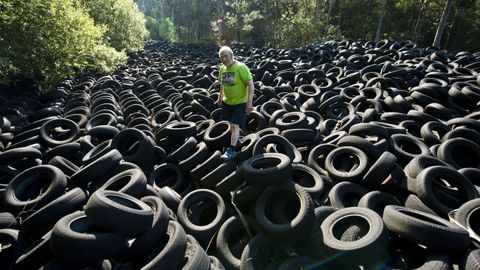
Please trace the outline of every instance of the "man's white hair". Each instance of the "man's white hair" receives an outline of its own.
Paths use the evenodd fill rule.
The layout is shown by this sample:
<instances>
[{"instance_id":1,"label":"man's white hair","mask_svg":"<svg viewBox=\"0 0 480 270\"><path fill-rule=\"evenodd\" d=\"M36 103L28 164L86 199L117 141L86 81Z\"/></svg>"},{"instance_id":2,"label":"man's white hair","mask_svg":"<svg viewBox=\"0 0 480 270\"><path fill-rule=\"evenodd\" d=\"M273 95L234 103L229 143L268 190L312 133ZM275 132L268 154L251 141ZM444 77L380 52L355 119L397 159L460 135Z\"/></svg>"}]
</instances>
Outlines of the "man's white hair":
<instances>
[{"instance_id":1,"label":"man's white hair","mask_svg":"<svg viewBox=\"0 0 480 270\"><path fill-rule=\"evenodd\" d=\"M228 46L222 46L219 50L218 54L220 55L223 52L225 52L233 56L234 54L232 49Z\"/></svg>"}]
</instances>

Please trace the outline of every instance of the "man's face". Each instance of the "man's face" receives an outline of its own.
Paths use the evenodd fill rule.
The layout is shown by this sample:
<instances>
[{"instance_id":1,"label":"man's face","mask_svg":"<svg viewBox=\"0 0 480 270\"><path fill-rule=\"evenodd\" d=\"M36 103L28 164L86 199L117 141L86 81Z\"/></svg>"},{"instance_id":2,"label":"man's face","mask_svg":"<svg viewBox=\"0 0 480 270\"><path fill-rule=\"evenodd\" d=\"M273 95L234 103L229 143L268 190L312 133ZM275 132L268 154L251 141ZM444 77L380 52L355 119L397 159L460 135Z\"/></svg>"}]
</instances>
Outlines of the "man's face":
<instances>
[{"instance_id":1,"label":"man's face","mask_svg":"<svg viewBox=\"0 0 480 270\"><path fill-rule=\"evenodd\" d=\"M233 64L233 55L232 55L227 52L221 52L219 55L220 60L224 65L229 66L232 64Z\"/></svg>"}]
</instances>

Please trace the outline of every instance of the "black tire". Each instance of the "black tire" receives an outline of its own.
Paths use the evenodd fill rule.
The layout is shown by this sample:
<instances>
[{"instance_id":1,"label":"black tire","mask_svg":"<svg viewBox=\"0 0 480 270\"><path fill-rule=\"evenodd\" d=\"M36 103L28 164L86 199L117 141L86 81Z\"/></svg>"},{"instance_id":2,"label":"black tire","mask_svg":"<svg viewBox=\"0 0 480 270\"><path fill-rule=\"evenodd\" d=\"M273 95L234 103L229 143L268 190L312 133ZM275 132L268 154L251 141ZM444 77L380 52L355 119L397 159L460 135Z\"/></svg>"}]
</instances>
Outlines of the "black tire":
<instances>
[{"instance_id":1,"label":"black tire","mask_svg":"<svg viewBox=\"0 0 480 270\"><path fill-rule=\"evenodd\" d=\"M85 203L87 199L85 192L79 188L75 188L60 196L43 207L36 211L21 222L22 229L29 234L35 237L39 237L45 234L52 229L56 222L62 217L81 209Z\"/></svg>"},{"instance_id":2,"label":"black tire","mask_svg":"<svg viewBox=\"0 0 480 270\"><path fill-rule=\"evenodd\" d=\"M473 199L461 205L456 212L454 218L457 222L472 233L477 234L477 238L480 233L480 229L478 226L478 220L480 204L480 199Z\"/></svg>"},{"instance_id":3,"label":"black tire","mask_svg":"<svg viewBox=\"0 0 480 270\"><path fill-rule=\"evenodd\" d=\"M294 237L299 240L308 235L308 228L312 227L314 220L313 202L311 198L305 190L297 184L288 183L281 185L277 185L269 187L262 192L257 200L255 208L255 215L263 232L267 235L278 240L293 239Z\"/></svg>"},{"instance_id":4,"label":"black tire","mask_svg":"<svg viewBox=\"0 0 480 270\"><path fill-rule=\"evenodd\" d=\"M389 230L400 235L401 237L413 242L417 243L436 250L456 253L465 251L470 243L469 233L462 228L439 217L415 210L399 206L394 206L390 205L385 208L383 218L385 224Z\"/></svg>"},{"instance_id":5,"label":"black tire","mask_svg":"<svg viewBox=\"0 0 480 270\"><path fill-rule=\"evenodd\" d=\"M230 198L230 193L237 189L244 181L243 174L242 176L240 166L239 168L224 178L224 179L217 183L214 189L216 192L224 198Z\"/></svg>"},{"instance_id":6,"label":"black tire","mask_svg":"<svg viewBox=\"0 0 480 270\"><path fill-rule=\"evenodd\" d=\"M380 216L375 212L369 209L358 207L351 207L336 211L328 216L323 222L321 226L323 234L324 243L333 254L343 253L346 255L341 258L342 263L353 266L360 264L364 265L383 256L388 245L388 232ZM358 228L359 231L352 235L348 235L349 231L351 227Z\"/></svg>"},{"instance_id":7,"label":"black tire","mask_svg":"<svg viewBox=\"0 0 480 270\"><path fill-rule=\"evenodd\" d=\"M251 157L252 157L254 145L258 141L259 137L256 133L252 133L240 139L240 145L237 147L236 152L235 159L237 162L241 162L246 160Z\"/></svg>"},{"instance_id":8,"label":"black tire","mask_svg":"<svg viewBox=\"0 0 480 270\"><path fill-rule=\"evenodd\" d=\"M280 153L287 155L290 159L290 160L294 160L295 159L294 146L285 138L279 135L276 135L272 134L270 135L266 135L262 137L256 142L254 147L253 149L252 156L267 152L265 150L268 144L275 144L280 146L276 148L277 152Z\"/></svg>"},{"instance_id":9,"label":"black tire","mask_svg":"<svg viewBox=\"0 0 480 270\"><path fill-rule=\"evenodd\" d=\"M433 166L422 171L412 183L409 183L409 189L413 191L427 206L431 208L437 213L446 217L449 212L459 207L464 203L478 197L478 192L472 183L460 173L453 168L441 166Z\"/></svg>"},{"instance_id":10,"label":"black tire","mask_svg":"<svg viewBox=\"0 0 480 270\"><path fill-rule=\"evenodd\" d=\"M107 179L111 172L113 170L117 167L122 159L122 155L115 149L108 152L86 166L82 168L70 177L69 184L79 187L86 188L89 183L95 180L97 182L101 182Z\"/></svg>"},{"instance_id":11,"label":"black tire","mask_svg":"<svg viewBox=\"0 0 480 270\"><path fill-rule=\"evenodd\" d=\"M127 238L123 235L110 232L104 232L95 225L89 221L84 212L77 211L62 218L55 224L49 242L51 250L55 257L65 261L80 263L89 262L94 262L115 256L121 253L127 246Z\"/></svg>"},{"instance_id":12,"label":"black tire","mask_svg":"<svg viewBox=\"0 0 480 270\"><path fill-rule=\"evenodd\" d=\"M242 171L243 177L247 183L256 186L264 186L280 184L289 181L292 169L292 164L290 158L284 154L276 153L268 153L264 154L256 155L244 162L242 166Z\"/></svg>"},{"instance_id":13,"label":"black tire","mask_svg":"<svg viewBox=\"0 0 480 270\"><path fill-rule=\"evenodd\" d=\"M437 154L438 158L443 161L449 164L456 169L460 169L469 167L476 168L480 169L480 146L477 144L467 139L461 138L455 138L447 140L441 143L438 149Z\"/></svg>"},{"instance_id":14,"label":"black tire","mask_svg":"<svg viewBox=\"0 0 480 270\"><path fill-rule=\"evenodd\" d=\"M199 189L190 193L182 199L177 210L177 216L178 220L182 225L188 234L193 235L200 243L202 247L206 248L214 235L223 223L226 218L226 210L224 201L216 192L205 189ZM191 212L191 215L188 214L194 206L201 204L205 204L204 211Z\"/></svg>"},{"instance_id":15,"label":"black tire","mask_svg":"<svg viewBox=\"0 0 480 270\"><path fill-rule=\"evenodd\" d=\"M210 259L204 249L200 246L195 238L191 235L187 235L187 245L184 260L181 260L177 266L177 269L188 270L210 270Z\"/></svg>"},{"instance_id":16,"label":"black tire","mask_svg":"<svg viewBox=\"0 0 480 270\"><path fill-rule=\"evenodd\" d=\"M431 146L436 144L440 144L441 142L442 137L450 131L450 128L441 122L437 121L431 121L433 122L428 122L423 125L420 130L420 133L423 139L427 145Z\"/></svg>"},{"instance_id":17,"label":"black tire","mask_svg":"<svg viewBox=\"0 0 480 270\"><path fill-rule=\"evenodd\" d=\"M278 269L282 262L288 258L287 248L280 244L271 240L262 234L259 234L252 239L251 239L245 248L242 253L241 259L240 270L254 270L258 269L271 270Z\"/></svg>"},{"instance_id":18,"label":"black tire","mask_svg":"<svg viewBox=\"0 0 480 270\"><path fill-rule=\"evenodd\" d=\"M147 204L152 210L154 214L152 223L145 232L135 237L128 248L125 252L123 256L132 259L146 256L156 245L167 232L168 225L169 221L169 214L167 206L164 203L161 198L154 196L147 196L142 198L141 197L141 201Z\"/></svg>"},{"instance_id":19,"label":"black tire","mask_svg":"<svg viewBox=\"0 0 480 270\"><path fill-rule=\"evenodd\" d=\"M180 160L186 159L186 158L190 157L192 153L195 149L197 144L197 140L193 137L188 137L190 138L186 139L182 145L167 155L167 161L170 162L178 164Z\"/></svg>"},{"instance_id":20,"label":"black tire","mask_svg":"<svg viewBox=\"0 0 480 270\"><path fill-rule=\"evenodd\" d=\"M190 176L194 179L200 180L202 178L210 172L219 166L223 163L222 159L219 157L223 154L221 152L217 150L217 151L213 152L210 157L203 162L198 165L190 172Z\"/></svg>"},{"instance_id":21,"label":"black tire","mask_svg":"<svg viewBox=\"0 0 480 270\"><path fill-rule=\"evenodd\" d=\"M140 198L140 197L145 191L147 182L147 178L141 169L128 169L114 175L104 184L97 190L109 190L116 191L127 194L136 198ZM96 190L89 189L92 193Z\"/></svg>"},{"instance_id":22,"label":"black tire","mask_svg":"<svg viewBox=\"0 0 480 270\"><path fill-rule=\"evenodd\" d=\"M148 184L152 185L156 189L160 189L164 187L169 187L176 191L176 192L181 193L187 188L189 184L189 180L180 169L176 164L170 163L163 163L162 165L156 166L154 170L150 175L148 180Z\"/></svg>"},{"instance_id":23,"label":"black tire","mask_svg":"<svg viewBox=\"0 0 480 270\"><path fill-rule=\"evenodd\" d=\"M99 158L100 157L112 150L111 144L111 140L107 140L100 143L93 148L89 151L83 156L82 161L83 166L85 166L93 162Z\"/></svg>"},{"instance_id":24,"label":"black tire","mask_svg":"<svg viewBox=\"0 0 480 270\"><path fill-rule=\"evenodd\" d=\"M13 229L0 229L0 241L2 244L2 251L0 255L0 261L3 268L8 269L12 269L13 266L18 257L22 256L21 255L30 244L27 238L23 235L21 231Z\"/></svg>"},{"instance_id":25,"label":"black tire","mask_svg":"<svg viewBox=\"0 0 480 270\"><path fill-rule=\"evenodd\" d=\"M460 265L460 269L463 270L473 270L480 269L480 249L476 249L469 252L468 253L463 260Z\"/></svg>"},{"instance_id":26,"label":"black tire","mask_svg":"<svg viewBox=\"0 0 480 270\"><path fill-rule=\"evenodd\" d=\"M279 266L278 270L300 270L307 269L311 268L308 266L312 266L316 265L317 260L308 257L300 256L296 256L290 258L286 260Z\"/></svg>"},{"instance_id":27,"label":"black tire","mask_svg":"<svg viewBox=\"0 0 480 270\"><path fill-rule=\"evenodd\" d=\"M153 141L149 138L141 131L137 129L133 128L128 128L121 131L113 138L111 143L111 147L118 150L121 154L124 160L132 162L138 164L142 169L146 169L149 171L153 165L153 153L154 145Z\"/></svg>"},{"instance_id":28,"label":"black tire","mask_svg":"<svg viewBox=\"0 0 480 270\"><path fill-rule=\"evenodd\" d=\"M231 132L231 128L229 122L227 121L220 121L215 124L207 129L204 136L204 141L210 149L219 150L220 150L224 147L229 145L230 136Z\"/></svg>"},{"instance_id":29,"label":"black tire","mask_svg":"<svg viewBox=\"0 0 480 270\"><path fill-rule=\"evenodd\" d=\"M308 166L301 164L292 164L291 180L305 189L312 199L320 199L323 195L325 187L324 178L321 177L315 170Z\"/></svg>"},{"instance_id":30,"label":"black tire","mask_svg":"<svg viewBox=\"0 0 480 270\"><path fill-rule=\"evenodd\" d=\"M201 142L197 144L195 149L193 153L192 153L187 157L183 158L179 163L180 168L185 172L189 172L198 165L208 158L210 151L204 142Z\"/></svg>"},{"instance_id":31,"label":"black tire","mask_svg":"<svg viewBox=\"0 0 480 270\"><path fill-rule=\"evenodd\" d=\"M377 159L366 173L363 178L362 183L371 189L378 189L394 168L396 164L397 158L390 152L386 151Z\"/></svg>"},{"instance_id":32,"label":"black tire","mask_svg":"<svg viewBox=\"0 0 480 270\"><path fill-rule=\"evenodd\" d=\"M330 201L330 205L338 209L357 206L359 201L369 191L362 186L358 184L350 182L342 182L335 185L330 191L328 195Z\"/></svg>"},{"instance_id":33,"label":"black tire","mask_svg":"<svg viewBox=\"0 0 480 270\"><path fill-rule=\"evenodd\" d=\"M176 213L177 210L180 203L182 199L182 196L177 193L176 191L169 187L164 187L156 190L169 209L170 209Z\"/></svg>"},{"instance_id":34,"label":"black tire","mask_svg":"<svg viewBox=\"0 0 480 270\"><path fill-rule=\"evenodd\" d=\"M60 156L56 156L48 162L48 165L51 165L56 167L60 169L65 175L69 177L79 170L79 167L73 163L69 160L65 158Z\"/></svg>"},{"instance_id":35,"label":"black tire","mask_svg":"<svg viewBox=\"0 0 480 270\"><path fill-rule=\"evenodd\" d=\"M67 179L63 172L59 169L50 165L40 165L22 172L13 178L6 188L3 196L5 209L16 215L18 214L27 216L62 195L67 185Z\"/></svg>"},{"instance_id":36,"label":"black tire","mask_svg":"<svg viewBox=\"0 0 480 270\"><path fill-rule=\"evenodd\" d=\"M404 170L406 175L410 178L415 179L421 171L422 171L432 166L444 166L449 167L450 165L432 156L421 155L414 158L405 166Z\"/></svg>"},{"instance_id":37,"label":"black tire","mask_svg":"<svg viewBox=\"0 0 480 270\"><path fill-rule=\"evenodd\" d=\"M222 264L217 257L209 255L210 261L210 269L213 270L225 270L225 268Z\"/></svg>"},{"instance_id":38,"label":"black tire","mask_svg":"<svg viewBox=\"0 0 480 270\"><path fill-rule=\"evenodd\" d=\"M417 138L409 135L403 134L394 134L389 138L391 152L397 156L398 160L402 165L406 165L409 161L419 155L431 155L430 148L429 150L428 146Z\"/></svg>"},{"instance_id":39,"label":"black tire","mask_svg":"<svg viewBox=\"0 0 480 270\"><path fill-rule=\"evenodd\" d=\"M236 217L231 217L225 221L225 222L220 228L216 240L216 246L217 254L218 258L227 269L239 269L241 262L241 253L247 244L249 240L247 232L240 218ZM232 249L230 246L240 244L240 248L236 250ZM239 251L241 252L234 252Z\"/></svg>"},{"instance_id":40,"label":"black tire","mask_svg":"<svg viewBox=\"0 0 480 270\"><path fill-rule=\"evenodd\" d=\"M16 166L13 164L17 163L23 159L37 159L42 157L42 152L38 149L30 147L19 147L21 148L10 149L0 153L0 164L3 165L7 165L12 167L16 169L20 169L21 168L15 168Z\"/></svg>"},{"instance_id":41,"label":"black tire","mask_svg":"<svg viewBox=\"0 0 480 270\"><path fill-rule=\"evenodd\" d=\"M329 144L325 143L324 144L320 144L314 147L310 152L308 156L308 162L307 160L308 165L318 172L321 175L327 176L329 174L328 173L325 169L325 160L328 154L332 151L337 148L337 146L333 144Z\"/></svg>"},{"instance_id":42,"label":"black tire","mask_svg":"<svg viewBox=\"0 0 480 270\"><path fill-rule=\"evenodd\" d=\"M475 185L476 189L480 192L480 169L474 168L464 168L459 170L459 172L467 178L471 183Z\"/></svg>"},{"instance_id":43,"label":"black tire","mask_svg":"<svg viewBox=\"0 0 480 270\"><path fill-rule=\"evenodd\" d=\"M215 189L216 185L226 177L236 170L236 165L235 161L231 160L229 160L223 163L200 179L199 183L202 188L211 189Z\"/></svg>"},{"instance_id":44,"label":"black tire","mask_svg":"<svg viewBox=\"0 0 480 270\"><path fill-rule=\"evenodd\" d=\"M130 235L136 235L144 232L150 225L152 223L153 215L152 209L147 205L139 200L129 195L117 191L107 190L98 190L91 195L85 207L85 212L89 219L96 224L102 227L113 231L119 233Z\"/></svg>"},{"instance_id":45,"label":"black tire","mask_svg":"<svg viewBox=\"0 0 480 270\"><path fill-rule=\"evenodd\" d=\"M77 142L73 142L64 144L50 149L45 152L42 158L45 164L46 163L47 163L52 159L57 156L60 156L68 159L73 162L77 165L81 165L81 161L87 151L84 150L80 144L77 139Z\"/></svg>"},{"instance_id":46,"label":"black tire","mask_svg":"<svg viewBox=\"0 0 480 270\"><path fill-rule=\"evenodd\" d=\"M22 255L17 258L15 262L14 269L24 270L31 269L39 269L49 261L53 256L52 252L50 251L49 244L51 233L51 231L39 238L30 246L26 249Z\"/></svg>"},{"instance_id":47,"label":"black tire","mask_svg":"<svg viewBox=\"0 0 480 270\"><path fill-rule=\"evenodd\" d=\"M367 155L361 150L357 148L349 146L345 146L337 148L328 154L325 161L325 168L329 175L332 180L341 181L360 181L363 177L367 171L369 163L369 159Z\"/></svg>"},{"instance_id":48,"label":"black tire","mask_svg":"<svg viewBox=\"0 0 480 270\"><path fill-rule=\"evenodd\" d=\"M408 195L404 202L404 206L408 208L424 212L428 214L429 214L437 216L439 215L433 210L427 206L414 194L409 194L411 195Z\"/></svg>"},{"instance_id":49,"label":"black tire","mask_svg":"<svg viewBox=\"0 0 480 270\"><path fill-rule=\"evenodd\" d=\"M248 116L247 114L246 124L245 126L247 131L252 133L257 132L265 128L267 125L265 117L260 113L255 111L252 111Z\"/></svg>"},{"instance_id":50,"label":"black tire","mask_svg":"<svg viewBox=\"0 0 480 270\"><path fill-rule=\"evenodd\" d=\"M377 191L371 191L363 196L358 203L358 207L361 207L368 208L374 211L381 216L383 216L383 212L385 207L388 205L401 205L401 203L397 198L390 194L385 192Z\"/></svg>"},{"instance_id":51,"label":"black tire","mask_svg":"<svg viewBox=\"0 0 480 270\"><path fill-rule=\"evenodd\" d=\"M364 138L358 136L352 135L342 137L337 143L337 146L341 147L342 146L350 146L355 147L363 151L372 160L376 160L378 159L380 155L377 149L373 143Z\"/></svg>"},{"instance_id":52,"label":"black tire","mask_svg":"<svg viewBox=\"0 0 480 270\"><path fill-rule=\"evenodd\" d=\"M302 112L290 112L283 114L280 118L276 119L275 124L275 126L281 131L287 130L290 129L303 129L307 127L307 120L306 115Z\"/></svg>"},{"instance_id":53,"label":"black tire","mask_svg":"<svg viewBox=\"0 0 480 270\"><path fill-rule=\"evenodd\" d=\"M326 218L337 210L333 207L327 206L321 206L314 209L315 220L311 230L310 231L310 236L307 245L303 245L302 244L303 248L307 248L305 254L308 254L314 257L322 260L328 257L329 255L323 241L323 234L321 229L321 225Z\"/></svg>"},{"instance_id":54,"label":"black tire","mask_svg":"<svg viewBox=\"0 0 480 270\"><path fill-rule=\"evenodd\" d=\"M177 269L177 266L184 257L187 247L187 236L181 225L177 222L173 221L170 221L168 227L166 235L167 235L168 240L161 239L157 244L155 248L149 252L149 255L141 262L137 263L137 269L148 270L173 270Z\"/></svg>"},{"instance_id":55,"label":"black tire","mask_svg":"<svg viewBox=\"0 0 480 270\"><path fill-rule=\"evenodd\" d=\"M0 212L0 229L20 229L19 224L19 223L16 218L12 213L8 212Z\"/></svg>"},{"instance_id":56,"label":"black tire","mask_svg":"<svg viewBox=\"0 0 480 270\"><path fill-rule=\"evenodd\" d=\"M80 130L77 124L71 120L65 119L55 119L47 122L42 125L39 131L39 136L40 140L48 146L53 147L74 141L80 136ZM60 127L60 128L64 130L68 130L67 134L64 131L58 134L56 134L54 130Z\"/></svg>"}]
</instances>

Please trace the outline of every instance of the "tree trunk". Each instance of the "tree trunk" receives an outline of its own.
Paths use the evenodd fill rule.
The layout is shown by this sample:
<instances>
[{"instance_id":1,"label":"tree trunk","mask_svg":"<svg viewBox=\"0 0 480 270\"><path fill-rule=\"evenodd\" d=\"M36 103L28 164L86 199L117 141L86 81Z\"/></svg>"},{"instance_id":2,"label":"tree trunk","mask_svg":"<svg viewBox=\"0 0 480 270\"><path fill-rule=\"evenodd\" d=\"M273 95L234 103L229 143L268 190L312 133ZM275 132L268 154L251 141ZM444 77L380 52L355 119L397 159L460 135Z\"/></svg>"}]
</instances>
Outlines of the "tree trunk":
<instances>
[{"instance_id":1,"label":"tree trunk","mask_svg":"<svg viewBox=\"0 0 480 270\"><path fill-rule=\"evenodd\" d=\"M330 22L332 15L333 6L335 1L336 0L329 0L329 6L328 10L327 17L324 29L325 35L328 34L328 30Z\"/></svg>"},{"instance_id":2,"label":"tree trunk","mask_svg":"<svg viewBox=\"0 0 480 270\"><path fill-rule=\"evenodd\" d=\"M163 21L164 17L164 1L162 0L159 1L159 6L160 20Z\"/></svg>"},{"instance_id":3,"label":"tree trunk","mask_svg":"<svg viewBox=\"0 0 480 270\"><path fill-rule=\"evenodd\" d=\"M278 30L277 31L278 26L278 22L279 6L279 0L275 0L275 5L274 18L273 35L273 43L274 41L273 47L276 48L277 48L278 44L277 38Z\"/></svg>"},{"instance_id":4,"label":"tree trunk","mask_svg":"<svg viewBox=\"0 0 480 270\"><path fill-rule=\"evenodd\" d=\"M320 0L316 0L315 11L315 25L317 25L319 21L320 15Z\"/></svg>"},{"instance_id":5,"label":"tree trunk","mask_svg":"<svg viewBox=\"0 0 480 270\"><path fill-rule=\"evenodd\" d=\"M236 0L236 18L237 16L236 23L236 41L239 42L240 40L240 20L241 16L240 14L239 1L241 0Z\"/></svg>"},{"instance_id":6,"label":"tree trunk","mask_svg":"<svg viewBox=\"0 0 480 270\"><path fill-rule=\"evenodd\" d=\"M421 4L417 18L415 27L413 37L412 39L415 44L420 36L421 26L423 22L424 12L426 10L427 4L428 3L427 0L421 0Z\"/></svg>"},{"instance_id":7,"label":"tree trunk","mask_svg":"<svg viewBox=\"0 0 480 270\"><path fill-rule=\"evenodd\" d=\"M442 16L437 29L434 41L433 42L433 46L439 48L441 43L441 39L446 25L448 16L453 2L452 0L447 0L447 2L443 11Z\"/></svg>"},{"instance_id":8,"label":"tree trunk","mask_svg":"<svg viewBox=\"0 0 480 270\"><path fill-rule=\"evenodd\" d=\"M381 30L383 22L384 15L385 13L385 9L388 1L384 0L381 7L381 11L378 23L377 28L375 39L375 42L378 42L380 38Z\"/></svg>"},{"instance_id":9,"label":"tree trunk","mask_svg":"<svg viewBox=\"0 0 480 270\"><path fill-rule=\"evenodd\" d=\"M445 43L445 47L449 47L450 42L456 37L456 31L459 15L460 14L462 13L464 8L463 1L461 1L460 4L455 10L455 12L450 29L449 29Z\"/></svg>"}]
</instances>

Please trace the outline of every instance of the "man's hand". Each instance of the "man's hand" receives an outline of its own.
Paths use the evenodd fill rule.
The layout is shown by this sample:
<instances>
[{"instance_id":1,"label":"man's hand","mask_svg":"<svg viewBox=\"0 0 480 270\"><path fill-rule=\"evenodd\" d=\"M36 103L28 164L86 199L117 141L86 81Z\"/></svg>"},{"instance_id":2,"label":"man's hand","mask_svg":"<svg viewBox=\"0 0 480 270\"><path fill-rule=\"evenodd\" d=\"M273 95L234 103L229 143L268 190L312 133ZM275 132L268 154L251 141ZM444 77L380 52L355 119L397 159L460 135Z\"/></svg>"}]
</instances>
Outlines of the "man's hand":
<instances>
[{"instance_id":1,"label":"man's hand","mask_svg":"<svg viewBox=\"0 0 480 270\"><path fill-rule=\"evenodd\" d=\"M246 111L245 109L246 114L250 114L252 112L253 108L252 101L248 101L246 105Z\"/></svg>"},{"instance_id":2,"label":"man's hand","mask_svg":"<svg viewBox=\"0 0 480 270\"><path fill-rule=\"evenodd\" d=\"M216 102L219 108L220 107L221 109L223 102L223 98L220 96L219 96Z\"/></svg>"}]
</instances>

